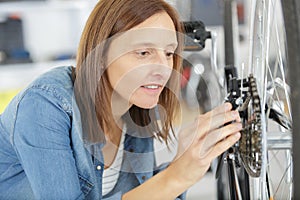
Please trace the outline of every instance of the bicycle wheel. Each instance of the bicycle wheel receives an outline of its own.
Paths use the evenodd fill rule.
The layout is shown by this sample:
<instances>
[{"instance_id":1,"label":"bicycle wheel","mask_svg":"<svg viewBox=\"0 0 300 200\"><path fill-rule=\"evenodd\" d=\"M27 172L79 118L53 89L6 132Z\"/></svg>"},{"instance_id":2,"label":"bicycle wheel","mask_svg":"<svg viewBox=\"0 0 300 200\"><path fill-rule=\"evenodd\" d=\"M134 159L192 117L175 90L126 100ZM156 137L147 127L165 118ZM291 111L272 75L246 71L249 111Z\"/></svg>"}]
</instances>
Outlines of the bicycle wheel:
<instances>
[{"instance_id":1,"label":"bicycle wheel","mask_svg":"<svg viewBox=\"0 0 300 200\"><path fill-rule=\"evenodd\" d=\"M294 92L298 93L299 89L299 83L295 82L300 65L298 52L300 51L299 46L299 1L295 0L257 0L252 2L251 9L250 38L250 51L248 67L248 73L253 75L255 79L258 94L260 101L260 115L251 115L258 118L261 126L253 128L252 133L258 133L249 137L248 145L255 148L241 156L246 170L250 176L250 193L251 199L290 199L295 198L297 194L293 194L294 182L293 169L295 162L296 155L292 153L292 145L295 141L292 136L296 136L298 127L294 125L292 129L292 119L296 120L299 115L299 108L296 107L296 102L299 102L299 95L294 95Z\"/></svg>"}]
</instances>

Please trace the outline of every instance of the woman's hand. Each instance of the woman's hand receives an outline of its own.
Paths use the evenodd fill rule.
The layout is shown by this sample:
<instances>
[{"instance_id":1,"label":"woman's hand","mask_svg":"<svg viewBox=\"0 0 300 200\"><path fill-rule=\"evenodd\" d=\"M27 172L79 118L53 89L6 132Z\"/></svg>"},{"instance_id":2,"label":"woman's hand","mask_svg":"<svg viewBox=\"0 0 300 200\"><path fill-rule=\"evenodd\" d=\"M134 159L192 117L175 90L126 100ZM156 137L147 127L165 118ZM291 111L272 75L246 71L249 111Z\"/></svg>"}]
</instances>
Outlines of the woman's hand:
<instances>
[{"instance_id":1,"label":"woman's hand","mask_svg":"<svg viewBox=\"0 0 300 200\"><path fill-rule=\"evenodd\" d=\"M242 126L238 111L231 111L232 107L230 103L226 103L205 114L201 115L190 125L186 127L179 132L179 143L177 155L174 160L168 168L169 174L171 176L177 180L179 184L183 184L188 188L202 178L209 168L211 161L225 151L240 139L240 134L239 132L242 128ZM227 122L228 124L224 126Z\"/></svg>"},{"instance_id":2,"label":"woman's hand","mask_svg":"<svg viewBox=\"0 0 300 200\"><path fill-rule=\"evenodd\" d=\"M211 161L234 144L241 137L239 132L242 128L239 115L237 111L231 111L232 107L230 103L226 103L221 106L203 115L201 115L190 125L180 131L179 136L179 145L177 154L174 160L165 171L164 170L148 180L146 182L125 194L122 199L126 200L127 199L163 199L168 200L174 199L177 197L202 178L207 171L211 163ZM223 126L229 122L233 122L225 126Z\"/></svg>"}]
</instances>

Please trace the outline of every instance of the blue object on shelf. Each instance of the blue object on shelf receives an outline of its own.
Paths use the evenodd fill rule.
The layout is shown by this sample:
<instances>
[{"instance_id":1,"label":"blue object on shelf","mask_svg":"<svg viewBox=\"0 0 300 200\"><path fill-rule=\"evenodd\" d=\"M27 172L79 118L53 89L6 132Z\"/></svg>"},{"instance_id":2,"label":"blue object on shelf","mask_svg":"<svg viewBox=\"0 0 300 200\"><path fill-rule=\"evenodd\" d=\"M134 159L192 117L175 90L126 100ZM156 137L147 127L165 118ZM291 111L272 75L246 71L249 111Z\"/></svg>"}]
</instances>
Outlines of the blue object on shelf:
<instances>
[{"instance_id":1,"label":"blue object on shelf","mask_svg":"<svg viewBox=\"0 0 300 200\"><path fill-rule=\"evenodd\" d=\"M31 62L30 55L30 53L25 49L24 44L23 33L22 20L19 15L13 14L7 17L5 21L1 22L0 23L0 51L6 57L2 60L0 60L0 64L14 63L27 62Z\"/></svg>"}]
</instances>

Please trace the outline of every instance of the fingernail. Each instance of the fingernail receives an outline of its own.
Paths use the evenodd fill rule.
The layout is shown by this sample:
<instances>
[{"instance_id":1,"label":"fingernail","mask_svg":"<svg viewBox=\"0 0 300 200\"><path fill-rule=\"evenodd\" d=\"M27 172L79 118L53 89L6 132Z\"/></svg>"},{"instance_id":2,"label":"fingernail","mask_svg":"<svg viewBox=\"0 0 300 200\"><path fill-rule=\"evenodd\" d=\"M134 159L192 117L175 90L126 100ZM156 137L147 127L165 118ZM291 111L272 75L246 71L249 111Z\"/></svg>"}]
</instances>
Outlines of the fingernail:
<instances>
[{"instance_id":1,"label":"fingernail","mask_svg":"<svg viewBox=\"0 0 300 200\"><path fill-rule=\"evenodd\" d=\"M233 111L232 114L233 118L234 117L240 116L239 115L238 111Z\"/></svg>"},{"instance_id":2,"label":"fingernail","mask_svg":"<svg viewBox=\"0 0 300 200\"><path fill-rule=\"evenodd\" d=\"M230 110L231 108L231 104L230 103L226 103L226 110Z\"/></svg>"},{"instance_id":3,"label":"fingernail","mask_svg":"<svg viewBox=\"0 0 300 200\"><path fill-rule=\"evenodd\" d=\"M235 133L234 137L236 138L240 138L241 135L240 132L236 132L238 133Z\"/></svg>"},{"instance_id":4,"label":"fingernail","mask_svg":"<svg viewBox=\"0 0 300 200\"><path fill-rule=\"evenodd\" d=\"M237 129L242 129L242 125L243 124L239 123L236 125Z\"/></svg>"}]
</instances>

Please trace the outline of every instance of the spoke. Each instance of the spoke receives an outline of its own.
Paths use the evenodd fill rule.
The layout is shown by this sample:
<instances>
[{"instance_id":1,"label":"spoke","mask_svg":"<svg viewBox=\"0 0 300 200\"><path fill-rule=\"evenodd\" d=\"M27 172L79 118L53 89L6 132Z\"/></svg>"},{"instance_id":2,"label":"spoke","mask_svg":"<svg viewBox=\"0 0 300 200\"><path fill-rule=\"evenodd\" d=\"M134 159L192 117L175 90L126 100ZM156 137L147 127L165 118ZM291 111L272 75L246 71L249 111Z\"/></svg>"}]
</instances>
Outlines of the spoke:
<instances>
[{"instance_id":1,"label":"spoke","mask_svg":"<svg viewBox=\"0 0 300 200\"><path fill-rule=\"evenodd\" d=\"M272 83L273 88L276 96L277 100L280 100L278 92L276 88L276 85L272 74L271 69L268 63L267 66L269 73ZM268 109L267 113L269 113L271 108L272 108L271 105L268 107ZM284 113L284 109L281 108L283 107L279 107L280 111L283 113ZM276 100L271 96L269 97L273 100Z\"/></svg>"},{"instance_id":2,"label":"spoke","mask_svg":"<svg viewBox=\"0 0 300 200\"><path fill-rule=\"evenodd\" d=\"M266 167L266 171L267 171L266 173L268 181L267 183L268 185L269 199L273 198L271 199L273 199L274 195L273 188L274 188L272 180L270 177L270 170L269 163ZM267 159L268 161L269 157L267 154Z\"/></svg>"},{"instance_id":3,"label":"spoke","mask_svg":"<svg viewBox=\"0 0 300 200\"><path fill-rule=\"evenodd\" d=\"M292 135L290 131L282 132L277 131L279 132L267 132L267 142L268 148L269 150L278 149L292 149Z\"/></svg>"},{"instance_id":4,"label":"spoke","mask_svg":"<svg viewBox=\"0 0 300 200\"><path fill-rule=\"evenodd\" d=\"M279 49L279 53L280 67L281 72L284 86L285 95L287 103L288 108L288 112L290 116L290 119L292 119L291 114L291 107L288 93L286 81L284 70L284 66L283 62L282 55L280 48L277 49ZM277 40L278 47L280 46L279 42L278 27L276 22L276 35L278 39Z\"/></svg>"},{"instance_id":5,"label":"spoke","mask_svg":"<svg viewBox=\"0 0 300 200\"><path fill-rule=\"evenodd\" d=\"M274 196L276 196L276 195L279 190L280 186L283 181L285 176L288 172L289 168L290 170L291 164L290 162L289 164L284 172L283 176L281 178L277 187L275 191ZM291 180L291 182L290 185L292 182ZM281 197L280 199L282 199Z\"/></svg>"},{"instance_id":6,"label":"spoke","mask_svg":"<svg viewBox=\"0 0 300 200\"><path fill-rule=\"evenodd\" d=\"M281 168L282 172L284 169L283 168L285 167L280 164L282 164L278 159L277 155L279 154L279 150L275 151L277 152L274 151L268 152L272 154L272 155L268 163L268 168L271 164L271 162L276 162L278 164L280 165L277 165L277 166Z\"/></svg>"},{"instance_id":7,"label":"spoke","mask_svg":"<svg viewBox=\"0 0 300 200\"><path fill-rule=\"evenodd\" d=\"M284 164L288 163L286 167L282 165L283 161L279 161L277 154L278 156L279 151L273 152L275 151L270 151L269 154L271 153L272 155L272 157L268 156L268 160L269 160L267 167L268 171L267 173L269 176L269 184L271 184L271 197L273 196L274 197L280 195L281 195L281 197L277 199L283 199L282 196L287 194L287 190L289 193L288 192L289 197L291 195L292 183L293 181L291 180L292 176L289 176L289 173L291 170L292 163L290 158L289 157L290 153L287 153L290 151L287 151L287 152L285 156L287 157L285 158L287 162L283 162L285 163ZM276 167L277 166L281 167L280 172L283 172L280 180L278 183L273 181L271 177L275 175L270 171L270 168L271 162L275 162L277 163ZM276 192L272 195L273 191L272 189L275 188L275 184L276 186ZM278 171L276 169L276 175L278 175ZM278 194L279 191L281 191L281 194ZM271 164L274 166L275 163ZM285 183L284 180L284 179L286 179ZM282 151L279 152L283 153ZM290 198L285 198L288 199Z\"/></svg>"},{"instance_id":8,"label":"spoke","mask_svg":"<svg viewBox=\"0 0 300 200\"><path fill-rule=\"evenodd\" d=\"M269 57L267 55L266 60L266 65L272 84L276 97L278 100L282 99L278 96L280 96L276 86L275 79L277 77L278 67L279 65L281 70L281 75L283 79L284 83L284 88L286 99L288 102L287 90L285 82L285 77L283 69L283 63L282 54L280 46L280 40L278 32L278 28L277 24L278 23L274 23L274 21L277 22L277 17L275 14L276 5L278 5L272 1L271 0L272 9L269 9L273 11L272 13L271 20L268 25L269 28L269 32L271 32L271 28L274 28L273 24L274 25L275 24L275 30L276 35L275 40L269 33L269 40L266 41L274 41L271 43L278 46L272 48L278 49L278 53L276 61L273 66L270 67L269 61ZM282 113L284 113L284 109L283 109L280 107L279 107ZM272 71L271 67L274 67L273 72ZM267 45L270 46L270 44ZM274 98L272 97L271 97L272 99ZM269 109L271 109L270 106Z\"/></svg>"},{"instance_id":9,"label":"spoke","mask_svg":"<svg viewBox=\"0 0 300 200\"><path fill-rule=\"evenodd\" d=\"M268 66L272 82L273 82L274 87L277 99L279 100L280 99L276 88L276 84L274 84L274 78L272 77L277 77L278 66L279 66L283 83L284 90L285 96L286 102L287 100L288 112L291 119L291 114L290 103L287 85L286 82L286 76L285 72L284 67L282 48L279 48L282 46L280 42L281 42L278 29L278 25L277 23L273 23L274 21L277 22L281 20L278 20L278 16L274 14L276 13L278 14L277 10L276 10L278 5L277 4L277 0L274 4L274 1L271 1L272 6L273 14L272 18L273 20L272 24L275 24L275 30L276 36L273 43L278 45L275 47L274 48L278 50L278 56L276 60L275 67L273 75L272 74L271 70L270 72L270 67ZM269 28L274 27L270 25ZM278 65L277 66L277 61L280 64ZM281 111L284 113L284 110ZM270 39L271 41L271 36Z\"/></svg>"}]
</instances>

